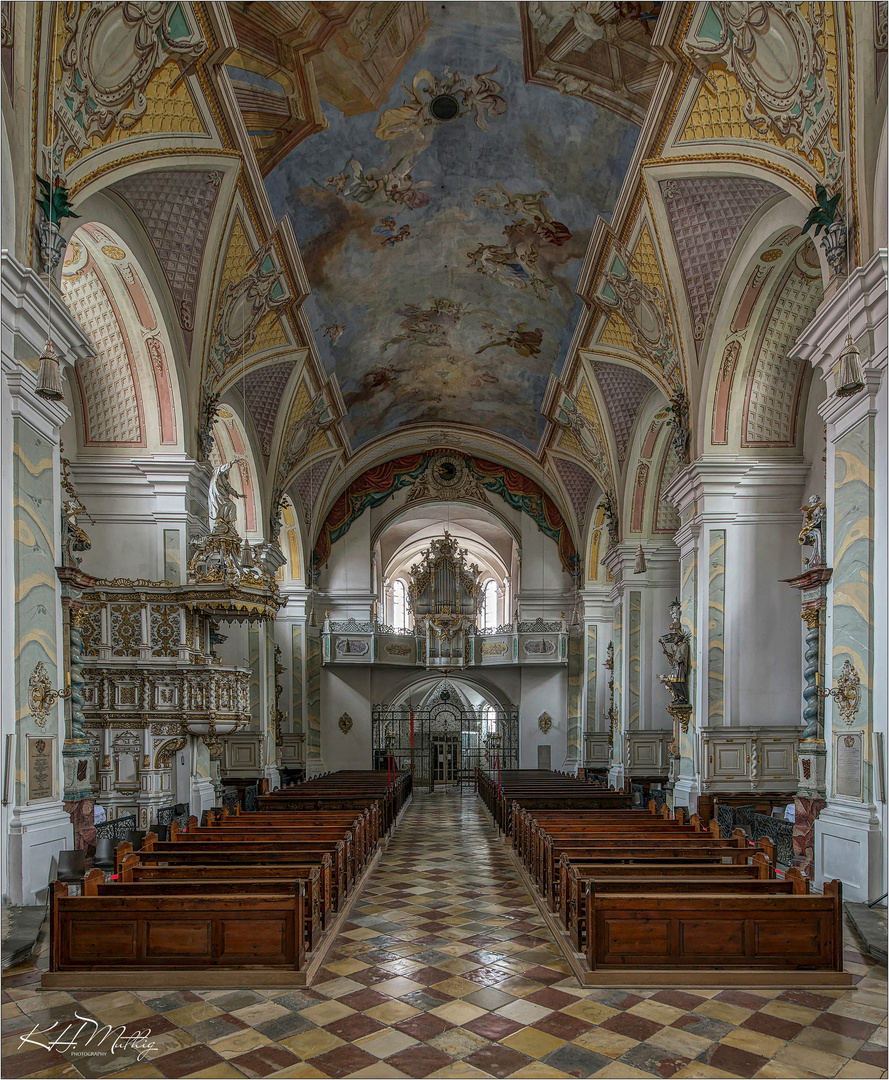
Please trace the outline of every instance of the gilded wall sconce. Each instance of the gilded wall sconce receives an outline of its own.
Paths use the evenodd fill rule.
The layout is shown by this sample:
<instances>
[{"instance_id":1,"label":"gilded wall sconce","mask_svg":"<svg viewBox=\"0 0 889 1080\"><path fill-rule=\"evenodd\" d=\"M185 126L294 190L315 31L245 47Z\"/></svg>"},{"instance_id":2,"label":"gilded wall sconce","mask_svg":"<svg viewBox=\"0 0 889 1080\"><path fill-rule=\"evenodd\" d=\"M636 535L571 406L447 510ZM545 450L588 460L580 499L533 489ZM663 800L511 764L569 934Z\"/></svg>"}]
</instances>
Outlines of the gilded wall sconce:
<instances>
[{"instance_id":1,"label":"gilded wall sconce","mask_svg":"<svg viewBox=\"0 0 889 1080\"><path fill-rule=\"evenodd\" d=\"M59 690L53 689L43 661L39 661L29 678L28 703L30 714L39 726L43 727L47 721L50 711L59 699L66 699L72 695L72 686Z\"/></svg>"},{"instance_id":2,"label":"gilded wall sconce","mask_svg":"<svg viewBox=\"0 0 889 1080\"><path fill-rule=\"evenodd\" d=\"M836 686L826 689L819 686L820 674L816 671L816 687L818 695L822 698L834 698L841 718L847 726L852 724L861 704L860 677L848 657L844 663L837 681Z\"/></svg>"}]
</instances>

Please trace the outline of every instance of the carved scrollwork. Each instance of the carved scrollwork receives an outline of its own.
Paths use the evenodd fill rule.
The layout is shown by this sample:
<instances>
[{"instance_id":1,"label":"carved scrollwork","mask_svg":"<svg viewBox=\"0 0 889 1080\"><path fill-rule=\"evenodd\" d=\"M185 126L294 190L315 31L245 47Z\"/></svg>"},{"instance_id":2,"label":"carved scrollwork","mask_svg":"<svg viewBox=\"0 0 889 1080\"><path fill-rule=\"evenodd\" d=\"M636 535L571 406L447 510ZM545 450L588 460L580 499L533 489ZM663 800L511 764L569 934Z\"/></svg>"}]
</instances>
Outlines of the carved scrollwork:
<instances>
[{"instance_id":1,"label":"carved scrollwork","mask_svg":"<svg viewBox=\"0 0 889 1080\"><path fill-rule=\"evenodd\" d=\"M721 64L736 77L746 98L743 115L758 133L776 132L783 142L790 135L798 140L801 151L812 161L816 150L824 160L824 176L833 183L840 179L843 156L834 145L830 128L836 117L836 102L827 81L827 57L819 40L824 34L824 4L809 4L809 19L804 18L797 3L792 0L739 4L724 0L716 0L710 6L720 30L705 31L703 22L695 38L686 42L684 48L691 60L706 74L714 64Z\"/></svg>"},{"instance_id":2,"label":"carved scrollwork","mask_svg":"<svg viewBox=\"0 0 889 1080\"><path fill-rule=\"evenodd\" d=\"M104 139L115 125L128 130L144 115L148 106L145 90L155 74L171 57L192 64L207 48L201 35L177 36L173 20L182 18L179 6L165 3L127 1L108 4L67 4L66 27L68 37L59 57L62 70L59 96L87 139L94 136Z\"/></svg>"},{"instance_id":3,"label":"carved scrollwork","mask_svg":"<svg viewBox=\"0 0 889 1080\"><path fill-rule=\"evenodd\" d=\"M546 735L553 726L553 719L546 711L540 715L538 722L538 726L543 735Z\"/></svg>"}]
</instances>

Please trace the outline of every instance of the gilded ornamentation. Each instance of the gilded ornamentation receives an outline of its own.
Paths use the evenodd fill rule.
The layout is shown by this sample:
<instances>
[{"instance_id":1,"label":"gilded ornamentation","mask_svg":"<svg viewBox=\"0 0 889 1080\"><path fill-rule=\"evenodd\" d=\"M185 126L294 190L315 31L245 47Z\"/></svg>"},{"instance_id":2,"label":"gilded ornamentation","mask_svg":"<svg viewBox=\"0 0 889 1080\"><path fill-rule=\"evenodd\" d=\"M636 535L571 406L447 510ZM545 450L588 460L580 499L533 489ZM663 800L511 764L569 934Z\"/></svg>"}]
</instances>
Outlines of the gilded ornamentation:
<instances>
[{"instance_id":1,"label":"gilded ornamentation","mask_svg":"<svg viewBox=\"0 0 889 1080\"><path fill-rule=\"evenodd\" d=\"M849 659L846 658L835 686L827 689L819 688L818 695L824 698L834 698L840 717L847 726L852 724L861 704L860 677Z\"/></svg>"},{"instance_id":2,"label":"gilded ornamentation","mask_svg":"<svg viewBox=\"0 0 889 1080\"><path fill-rule=\"evenodd\" d=\"M543 735L547 735L553 724L553 719L547 712L543 712L538 719L538 726Z\"/></svg>"},{"instance_id":3,"label":"gilded ornamentation","mask_svg":"<svg viewBox=\"0 0 889 1080\"><path fill-rule=\"evenodd\" d=\"M39 660L29 678L28 705L31 716L40 727L45 726L50 711L59 699L69 698L73 690L70 686L63 690L53 690L44 662Z\"/></svg>"},{"instance_id":4,"label":"gilded ornamentation","mask_svg":"<svg viewBox=\"0 0 889 1080\"><path fill-rule=\"evenodd\" d=\"M709 6L719 28L709 37L703 21L695 39L684 42L684 51L705 75L717 63L736 77L746 98L743 113L750 126L763 135L773 130L782 142L791 136L798 140L801 151L813 162L816 150L824 161L824 176L833 183L840 180L843 156L834 145L831 129L836 117L836 102L826 79L827 58L819 38L824 37L824 4L809 4L809 22L804 18L797 3L792 0L739 4L717 0Z\"/></svg>"},{"instance_id":5,"label":"gilded ornamentation","mask_svg":"<svg viewBox=\"0 0 889 1080\"><path fill-rule=\"evenodd\" d=\"M123 604L109 604L112 653L117 656L138 656L141 637L141 618L139 609Z\"/></svg>"},{"instance_id":6,"label":"gilded ornamentation","mask_svg":"<svg viewBox=\"0 0 889 1080\"><path fill-rule=\"evenodd\" d=\"M343 734L347 734L353 726L353 720L349 714L344 712L338 720L338 725Z\"/></svg>"},{"instance_id":7,"label":"gilded ornamentation","mask_svg":"<svg viewBox=\"0 0 889 1080\"><path fill-rule=\"evenodd\" d=\"M70 462L62 456L60 460L62 473L61 480L61 488L71 497L62 501L62 531L63 565L74 567L79 566L81 560L73 553L91 549L91 542L89 536L78 524L78 518L85 515L91 523L95 524L78 495L70 475Z\"/></svg>"}]
</instances>

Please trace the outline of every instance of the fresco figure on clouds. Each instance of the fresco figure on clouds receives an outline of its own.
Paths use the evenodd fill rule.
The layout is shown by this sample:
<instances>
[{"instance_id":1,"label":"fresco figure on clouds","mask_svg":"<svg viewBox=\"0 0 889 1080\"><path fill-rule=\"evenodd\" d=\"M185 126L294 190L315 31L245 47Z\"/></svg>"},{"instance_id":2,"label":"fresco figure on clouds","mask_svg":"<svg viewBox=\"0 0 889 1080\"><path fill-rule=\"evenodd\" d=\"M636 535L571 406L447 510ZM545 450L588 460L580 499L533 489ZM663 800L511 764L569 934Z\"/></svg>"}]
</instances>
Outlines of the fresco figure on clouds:
<instances>
[{"instance_id":1,"label":"fresco figure on clouds","mask_svg":"<svg viewBox=\"0 0 889 1080\"><path fill-rule=\"evenodd\" d=\"M550 376L564 359L580 301L573 291L596 216L610 214L637 137L636 126L605 113L590 102L566 98L525 79L521 22L515 4L464 5L428 8L431 24L386 97L373 112L326 111L328 127L298 146L266 179L275 213L291 217L312 292L306 303L326 372L337 379L349 412L343 424L354 448L403 424L460 422L472 410L490 430L531 450L537 447L544 422L539 411ZM555 140L553 119L567 111L573 131L609 133L601 155L585 157L580 139L568 146Z\"/></svg>"}]
</instances>

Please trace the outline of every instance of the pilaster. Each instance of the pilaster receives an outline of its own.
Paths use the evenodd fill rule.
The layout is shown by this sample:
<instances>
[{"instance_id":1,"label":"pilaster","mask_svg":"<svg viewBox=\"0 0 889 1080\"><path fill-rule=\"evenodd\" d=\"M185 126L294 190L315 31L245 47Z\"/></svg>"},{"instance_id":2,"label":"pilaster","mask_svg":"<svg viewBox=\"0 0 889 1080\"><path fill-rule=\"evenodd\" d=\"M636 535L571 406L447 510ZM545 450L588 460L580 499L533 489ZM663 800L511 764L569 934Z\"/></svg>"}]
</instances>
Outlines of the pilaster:
<instances>
[{"instance_id":1,"label":"pilaster","mask_svg":"<svg viewBox=\"0 0 889 1080\"><path fill-rule=\"evenodd\" d=\"M829 395L820 408L827 434L827 521L824 559L834 570L827 591L824 660L824 690L834 689L846 661L859 676L861 701L857 713L841 712L834 697L824 703L827 803L814 825L815 883L840 877L846 900L868 902L886 891L887 875L884 838L887 821L884 784L887 699L884 661L887 653L887 547L885 523L887 516L887 352L887 252L881 249L866 266L855 268L847 287L824 303L797 343L794 351L809 361L827 385ZM851 397L837 397L834 368L848 332L860 349L864 389Z\"/></svg>"},{"instance_id":2,"label":"pilaster","mask_svg":"<svg viewBox=\"0 0 889 1080\"><path fill-rule=\"evenodd\" d=\"M2 355L2 388L0 392L0 457L2 464L0 511L0 568L2 575L2 667L5 673L0 699L5 770L8 754L13 757L14 779L8 802L2 809L2 825L6 835L6 887L13 904L34 904L45 889L58 851L72 844L72 823L62 804L64 782L62 750L66 734L63 700L57 697L46 710L33 714L28 701L29 682L39 662L43 662L52 690L65 689L65 632L55 570L60 560L61 505L59 431L69 413L63 402L45 401L37 396L37 362L48 335L48 311L53 341L64 365L91 353L93 347L64 306L55 289L5 251L0 254L0 351Z\"/></svg>"}]
</instances>

